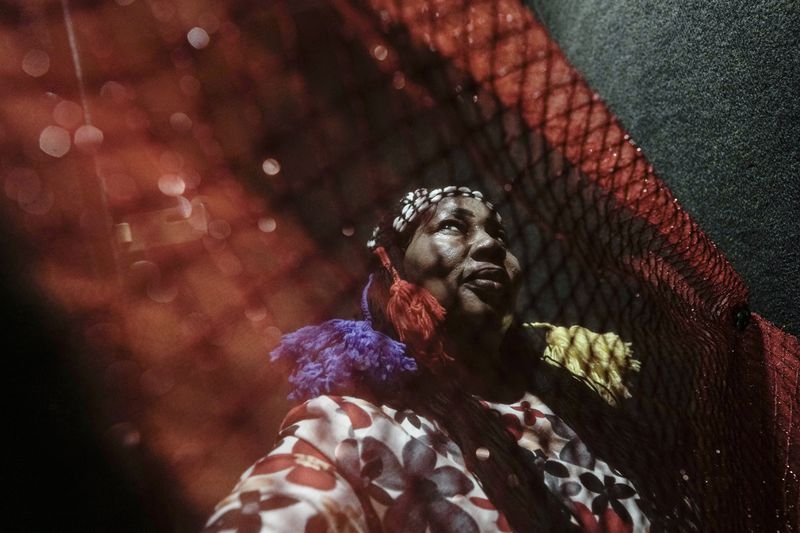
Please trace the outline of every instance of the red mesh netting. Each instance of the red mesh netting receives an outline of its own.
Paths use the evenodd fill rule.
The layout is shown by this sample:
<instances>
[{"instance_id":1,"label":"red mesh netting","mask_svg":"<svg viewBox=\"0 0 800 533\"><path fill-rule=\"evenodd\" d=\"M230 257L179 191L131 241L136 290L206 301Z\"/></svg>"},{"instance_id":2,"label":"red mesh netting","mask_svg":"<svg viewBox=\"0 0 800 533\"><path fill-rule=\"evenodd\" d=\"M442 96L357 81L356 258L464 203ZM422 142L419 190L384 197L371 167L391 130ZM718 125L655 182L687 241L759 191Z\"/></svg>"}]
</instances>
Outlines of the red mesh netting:
<instances>
[{"instance_id":1,"label":"red mesh netting","mask_svg":"<svg viewBox=\"0 0 800 533\"><path fill-rule=\"evenodd\" d=\"M182 527L196 527L249 463L265 452L286 409L285 369L270 366L266 354L286 331L333 316L353 317L367 270L366 240L377 217L410 188L454 183L481 189L497 201L526 275L520 314L526 319L612 331L631 342L643 365L625 410L636 422L637 442L620 443L619 453L644 479L645 489L664 498L688 499L709 530L792 528L798 524L798 341L747 310L747 289L739 276L678 203L602 100L572 66L529 9L515 0L272 2L119 1L73 3L67 12L59 4L28 2L11 5L2 21L0 144L4 181L3 218L16 238L31 243L30 276L53 308L63 310L83 350L78 363L113 458L143 453L154 466L147 483L169 483L184 507L174 513Z\"/></svg>"}]
</instances>

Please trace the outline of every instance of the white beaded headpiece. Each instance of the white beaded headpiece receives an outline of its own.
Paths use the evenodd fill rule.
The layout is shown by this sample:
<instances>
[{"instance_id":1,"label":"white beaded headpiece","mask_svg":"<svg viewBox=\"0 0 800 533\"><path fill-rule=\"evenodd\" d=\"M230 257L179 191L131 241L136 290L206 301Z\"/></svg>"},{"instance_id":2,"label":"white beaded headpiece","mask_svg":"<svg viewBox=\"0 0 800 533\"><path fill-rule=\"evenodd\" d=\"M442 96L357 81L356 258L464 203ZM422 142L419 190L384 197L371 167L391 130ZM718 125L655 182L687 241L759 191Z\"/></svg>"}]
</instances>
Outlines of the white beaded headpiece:
<instances>
[{"instance_id":1,"label":"white beaded headpiece","mask_svg":"<svg viewBox=\"0 0 800 533\"><path fill-rule=\"evenodd\" d=\"M420 188L406 194L400 202L399 209L400 213L392 221L391 229L397 236L401 235L418 216L437 204L443 199L449 197L470 197L482 201L488 209L494 212L501 223L501 218L491 203L486 200L480 191L475 191L466 187L450 186L429 190L425 188ZM367 243L368 249L373 250L383 242L384 233L389 229L379 225L374 228L372 237Z\"/></svg>"}]
</instances>

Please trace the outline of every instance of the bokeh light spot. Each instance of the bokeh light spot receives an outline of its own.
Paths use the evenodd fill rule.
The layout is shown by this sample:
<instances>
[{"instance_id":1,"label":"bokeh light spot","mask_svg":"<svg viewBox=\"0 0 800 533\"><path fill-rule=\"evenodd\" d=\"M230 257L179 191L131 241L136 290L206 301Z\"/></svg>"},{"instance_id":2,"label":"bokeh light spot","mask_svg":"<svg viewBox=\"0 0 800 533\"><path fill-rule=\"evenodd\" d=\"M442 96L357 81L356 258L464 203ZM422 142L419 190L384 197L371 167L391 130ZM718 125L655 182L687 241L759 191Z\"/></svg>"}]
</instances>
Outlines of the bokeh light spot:
<instances>
[{"instance_id":1,"label":"bokeh light spot","mask_svg":"<svg viewBox=\"0 0 800 533\"><path fill-rule=\"evenodd\" d=\"M183 179L187 188L191 188L190 189L198 187L202 180L201 176L196 170L190 169L186 169L182 174Z\"/></svg>"},{"instance_id":2,"label":"bokeh light spot","mask_svg":"<svg viewBox=\"0 0 800 533\"><path fill-rule=\"evenodd\" d=\"M50 65L50 60L49 56L45 51L37 49L32 49L23 57L22 68L25 73L33 77L40 77L44 75L49 71Z\"/></svg>"},{"instance_id":3,"label":"bokeh light spot","mask_svg":"<svg viewBox=\"0 0 800 533\"><path fill-rule=\"evenodd\" d=\"M158 181L158 189L164 194L168 196L179 196L183 194L185 190L185 183L179 174L163 174Z\"/></svg>"},{"instance_id":4,"label":"bokeh light spot","mask_svg":"<svg viewBox=\"0 0 800 533\"><path fill-rule=\"evenodd\" d=\"M108 98L119 104L123 103L129 98L130 94L129 89L120 83L115 81L110 81L103 84L100 91L100 95L105 98Z\"/></svg>"},{"instance_id":5,"label":"bokeh light spot","mask_svg":"<svg viewBox=\"0 0 800 533\"><path fill-rule=\"evenodd\" d=\"M248 307L245 311L245 315L247 319L253 322L257 322L263 320L267 317L267 309L263 306L255 306L253 307Z\"/></svg>"},{"instance_id":6,"label":"bokeh light spot","mask_svg":"<svg viewBox=\"0 0 800 533\"><path fill-rule=\"evenodd\" d=\"M77 129L74 135L74 143L77 148L86 153L95 153L99 148L104 138L102 131L96 127L88 124L84 124Z\"/></svg>"},{"instance_id":7,"label":"bokeh light spot","mask_svg":"<svg viewBox=\"0 0 800 533\"><path fill-rule=\"evenodd\" d=\"M262 171L269 176L273 176L277 175L280 171L281 167L278 161L272 158L268 158L263 161L262 166Z\"/></svg>"},{"instance_id":8,"label":"bokeh light spot","mask_svg":"<svg viewBox=\"0 0 800 533\"><path fill-rule=\"evenodd\" d=\"M262 232L269 233L275 231L277 225L275 220L273 218L265 217L258 220L258 227Z\"/></svg>"},{"instance_id":9,"label":"bokeh light spot","mask_svg":"<svg viewBox=\"0 0 800 533\"><path fill-rule=\"evenodd\" d=\"M191 119L184 113L180 112L176 112L171 115L169 121L172 128L177 132L181 133L185 133L191 130L193 124Z\"/></svg>"},{"instance_id":10,"label":"bokeh light spot","mask_svg":"<svg viewBox=\"0 0 800 533\"><path fill-rule=\"evenodd\" d=\"M275 346L279 343L281 339L282 333L280 329L274 326L269 326L264 331L264 342L267 348L271 348Z\"/></svg>"},{"instance_id":11,"label":"bokeh light spot","mask_svg":"<svg viewBox=\"0 0 800 533\"><path fill-rule=\"evenodd\" d=\"M392 84L395 89L400 90L404 88L406 84L405 76L402 72L396 71L393 76Z\"/></svg>"},{"instance_id":12,"label":"bokeh light spot","mask_svg":"<svg viewBox=\"0 0 800 533\"><path fill-rule=\"evenodd\" d=\"M70 150L71 142L69 132L63 128L51 125L44 128L41 133L39 139L39 145L41 150L47 154L53 157L59 158L63 156Z\"/></svg>"},{"instance_id":13,"label":"bokeh light spot","mask_svg":"<svg viewBox=\"0 0 800 533\"><path fill-rule=\"evenodd\" d=\"M193 48L198 49L202 49L208 46L210 39L209 35L203 28L197 27L192 27L187 33L187 39L189 43Z\"/></svg>"},{"instance_id":14,"label":"bokeh light spot","mask_svg":"<svg viewBox=\"0 0 800 533\"><path fill-rule=\"evenodd\" d=\"M191 216L192 212L192 204L188 199L183 196L180 196L177 198L178 204L177 208L179 213L182 218L187 219Z\"/></svg>"},{"instance_id":15,"label":"bokeh light spot","mask_svg":"<svg viewBox=\"0 0 800 533\"><path fill-rule=\"evenodd\" d=\"M233 254L229 252L223 252L215 257L215 262L221 273L227 276L237 276L243 272L243 266L240 260Z\"/></svg>"},{"instance_id":16,"label":"bokeh light spot","mask_svg":"<svg viewBox=\"0 0 800 533\"><path fill-rule=\"evenodd\" d=\"M378 45L374 47L373 52L374 57L380 61L382 61L386 59L388 55L388 51L386 47L382 45Z\"/></svg>"},{"instance_id":17,"label":"bokeh light spot","mask_svg":"<svg viewBox=\"0 0 800 533\"><path fill-rule=\"evenodd\" d=\"M83 118L83 110L81 106L75 102L68 100L63 100L57 104L53 111L53 120L60 126L70 129L74 128L82 122Z\"/></svg>"},{"instance_id":18,"label":"bokeh light spot","mask_svg":"<svg viewBox=\"0 0 800 533\"><path fill-rule=\"evenodd\" d=\"M178 287L173 285L169 285L157 283L153 283L147 287L147 294L150 299L158 303L170 303L175 299L178 293Z\"/></svg>"},{"instance_id":19,"label":"bokeh light spot","mask_svg":"<svg viewBox=\"0 0 800 533\"><path fill-rule=\"evenodd\" d=\"M5 193L12 200L23 203L29 203L35 200L41 190L41 182L37 173L33 170L28 168L19 167L11 170L5 179L4 184Z\"/></svg>"},{"instance_id":20,"label":"bokeh light spot","mask_svg":"<svg viewBox=\"0 0 800 533\"><path fill-rule=\"evenodd\" d=\"M216 239L224 239L228 237L231 233L231 229L230 225L227 221L220 219L211 221L208 225L208 232L210 236Z\"/></svg>"},{"instance_id":21,"label":"bokeh light spot","mask_svg":"<svg viewBox=\"0 0 800 533\"><path fill-rule=\"evenodd\" d=\"M125 447L132 447L138 445L141 440L141 436L138 430L130 422L123 422L113 425L110 429L111 434L114 436L115 440Z\"/></svg>"}]
</instances>

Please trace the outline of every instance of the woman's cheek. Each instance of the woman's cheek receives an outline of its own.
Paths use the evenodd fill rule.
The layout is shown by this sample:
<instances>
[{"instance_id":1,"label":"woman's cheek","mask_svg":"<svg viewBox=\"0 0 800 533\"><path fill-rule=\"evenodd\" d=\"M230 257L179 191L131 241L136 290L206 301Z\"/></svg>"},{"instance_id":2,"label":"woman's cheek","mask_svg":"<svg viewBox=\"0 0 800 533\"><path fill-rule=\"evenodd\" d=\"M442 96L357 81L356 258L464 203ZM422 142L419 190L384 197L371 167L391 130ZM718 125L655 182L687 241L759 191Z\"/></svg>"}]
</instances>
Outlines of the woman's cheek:
<instances>
[{"instance_id":1,"label":"woman's cheek","mask_svg":"<svg viewBox=\"0 0 800 533\"><path fill-rule=\"evenodd\" d=\"M509 275L511 279L512 283L516 284L520 281L521 273L521 269L520 265L518 261L515 257L511 256L513 259L506 262L506 268Z\"/></svg>"},{"instance_id":2,"label":"woman's cheek","mask_svg":"<svg viewBox=\"0 0 800 533\"><path fill-rule=\"evenodd\" d=\"M451 287L451 285L447 279L437 278L427 278L422 284L423 287L428 290L445 309L449 310L455 299L455 294Z\"/></svg>"}]
</instances>

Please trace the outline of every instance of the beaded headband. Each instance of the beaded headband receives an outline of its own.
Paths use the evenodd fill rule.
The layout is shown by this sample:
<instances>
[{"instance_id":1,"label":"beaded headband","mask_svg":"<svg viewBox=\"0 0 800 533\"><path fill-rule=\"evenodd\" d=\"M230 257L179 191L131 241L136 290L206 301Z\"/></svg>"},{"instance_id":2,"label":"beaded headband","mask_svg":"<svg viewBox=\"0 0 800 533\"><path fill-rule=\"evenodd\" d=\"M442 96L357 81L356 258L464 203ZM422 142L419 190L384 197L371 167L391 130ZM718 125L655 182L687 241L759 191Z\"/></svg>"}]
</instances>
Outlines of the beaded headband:
<instances>
[{"instance_id":1,"label":"beaded headband","mask_svg":"<svg viewBox=\"0 0 800 533\"><path fill-rule=\"evenodd\" d=\"M408 192L401 200L398 207L399 214L392 221L391 230L396 236L400 236L419 216L430 208L438 204L442 199L450 197L470 197L482 201L486 207L496 215L498 222L502 222L500 215L491 203L485 199L482 193L463 186L459 187L453 185L429 190L425 188L419 188L412 192ZM367 243L368 250L374 250L391 236L386 235L389 228L381 224L374 228L371 239Z\"/></svg>"}]
</instances>

